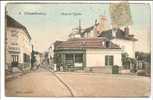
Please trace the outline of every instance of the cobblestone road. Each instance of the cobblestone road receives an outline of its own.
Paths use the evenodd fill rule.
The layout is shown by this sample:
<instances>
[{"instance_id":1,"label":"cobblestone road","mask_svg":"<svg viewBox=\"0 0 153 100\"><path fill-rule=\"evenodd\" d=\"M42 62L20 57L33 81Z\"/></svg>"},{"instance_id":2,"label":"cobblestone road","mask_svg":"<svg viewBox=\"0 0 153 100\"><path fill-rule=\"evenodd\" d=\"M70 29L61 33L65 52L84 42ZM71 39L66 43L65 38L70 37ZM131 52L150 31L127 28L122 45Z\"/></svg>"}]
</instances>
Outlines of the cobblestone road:
<instances>
[{"instance_id":1,"label":"cobblestone road","mask_svg":"<svg viewBox=\"0 0 153 100\"><path fill-rule=\"evenodd\" d=\"M56 72L56 74L53 74L53 73L41 68L41 69L38 70L31 73L29 73L20 77L16 79L12 80L6 82L6 96L52 96L59 97L75 96L79 97L86 96L90 97L111 96L111 97L122 96L126 97L129 96L140 96L138 97L145 96L149 96L150 90L150 78L146 77L135 76L125 75L116 75L97 73L84 73L60 72Z\"/></svg>"}]
</instances>

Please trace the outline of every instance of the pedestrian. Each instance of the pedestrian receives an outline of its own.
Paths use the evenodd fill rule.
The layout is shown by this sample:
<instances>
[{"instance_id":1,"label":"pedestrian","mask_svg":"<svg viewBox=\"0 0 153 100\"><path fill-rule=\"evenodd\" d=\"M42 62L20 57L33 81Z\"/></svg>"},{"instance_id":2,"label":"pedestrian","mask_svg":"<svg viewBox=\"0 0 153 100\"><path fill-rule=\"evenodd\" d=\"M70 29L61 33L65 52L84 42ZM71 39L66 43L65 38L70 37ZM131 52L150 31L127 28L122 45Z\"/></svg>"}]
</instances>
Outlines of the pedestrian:
<instances>
[{"instance_id":1,"label":"pedestrian","mask_svg":"<svg viewBox=\"0 0 153 100\"><path fill-rule=\"evenodd\" d=\"M38 64L37 67L38 70L40 68L40 64Z\"/></svg>"},{"instance_id":2,"label":"pedestrian","mask_svg":"<svg viewBox=\"0 0 153 100\"><path fill-rule=\"evenodd\" d=\"M54 71L56 71L57 70L56 65L55 63L54 65Z\"/></svg>"},{"instance_id":3,"label":"pedestrian","mask_svg":"<svg viewBox=\"0 0 153 100\"><path fill-rule=\"evenodd\" d=\"M37 61L36 62L36 66L38 70L40 66L40 63Z\"/></svg>"},{"instance_id":4,"label":"pedestrian","mask_svg":"<svg viewBox=\"0 0 153 100\"><path fill-rule=\"evenodd\" d=\"M61 63L60 70L61 71L63 71L63 65Z\"/></svg>"}]
</instances>

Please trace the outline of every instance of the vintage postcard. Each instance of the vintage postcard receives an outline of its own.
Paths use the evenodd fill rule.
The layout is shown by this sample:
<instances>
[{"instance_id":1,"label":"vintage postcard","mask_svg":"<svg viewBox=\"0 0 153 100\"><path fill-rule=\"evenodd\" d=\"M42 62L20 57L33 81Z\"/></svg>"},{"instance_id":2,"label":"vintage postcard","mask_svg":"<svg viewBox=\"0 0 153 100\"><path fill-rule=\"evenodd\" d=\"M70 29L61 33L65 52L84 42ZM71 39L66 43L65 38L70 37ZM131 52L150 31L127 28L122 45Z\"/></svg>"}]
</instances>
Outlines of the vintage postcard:
<instances>
[{"instance_id":1,"label":"vintage postcard","mask_svg":"<svg viewBox=\"0 0 153 100\"><path fill-rule=\"evenodd\" d=\"M147 2L137 2L123 1L113 2L108 2L6 2L5 7L5 64L4 68L5 72L4 78L5 82L5 96L8 97L150 97L151 95L151 3Z\"/></svg>"}]
</instances>

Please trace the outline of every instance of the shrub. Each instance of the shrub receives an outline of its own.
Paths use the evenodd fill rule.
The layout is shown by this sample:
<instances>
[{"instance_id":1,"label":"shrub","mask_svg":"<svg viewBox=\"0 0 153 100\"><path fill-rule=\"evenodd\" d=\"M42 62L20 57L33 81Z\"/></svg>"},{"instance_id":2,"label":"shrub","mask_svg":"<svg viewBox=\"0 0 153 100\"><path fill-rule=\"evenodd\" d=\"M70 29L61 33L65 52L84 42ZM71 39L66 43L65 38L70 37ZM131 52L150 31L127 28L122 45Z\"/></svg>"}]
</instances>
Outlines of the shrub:
<instances>
[{"instance_id":1,"label":"shrub","mask_svg":"<svg viewBox=\"0 0 153 100\"><path fill-rule=\"evenodd\" d=\"M147 73L143 70L138 70L137 73L138 76L145 76L146 74Z\"/></svg>"}]
</instances>

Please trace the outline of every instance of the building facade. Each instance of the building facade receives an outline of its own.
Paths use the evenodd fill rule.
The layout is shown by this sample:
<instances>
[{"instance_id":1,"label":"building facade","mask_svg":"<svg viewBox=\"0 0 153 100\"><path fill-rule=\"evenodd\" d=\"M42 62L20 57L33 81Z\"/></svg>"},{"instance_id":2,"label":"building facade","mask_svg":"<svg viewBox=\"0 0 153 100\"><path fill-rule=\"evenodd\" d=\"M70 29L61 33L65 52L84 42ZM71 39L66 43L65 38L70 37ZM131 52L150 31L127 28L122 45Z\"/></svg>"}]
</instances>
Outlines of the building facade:
<instances>
[{"instance_id":1,"label":"building facade","mask_svg":"<svg viewBox=\"0 0 153 100\"><path fill-rule=\"evenodd\" d=\"M31 59L32 46L31 42L31 38L25 26L24 26L18 22L14 19L7 15L6 16L6 27L5 32L6 30L5 41L5 51L6 59L5 57L6 63L6 69L13 68L11 67L16 67L20 64L25 64L25 63L30 65Z\"/></svg>"},{"instance_id":2,"label":"building facade","mask_svg":"<svg viewBox=\"0 0 153 100\"><path fill-rule=\"evenodd\" d=\"M56 43L54 51L55 52L54 56L55 60L54 60L58 68L63 67L63 69L67 70L72 68L75 69L82 69L94 67L109 67L115 65L122 66L121 57L121 50L119 46L113 43L107 39L105 38L101 38L102 37L98 38L77 38L69 39L69 40L58 43L58 44Z\"/></svg>"},{"instance_id":3,"label":"building facade","mask_svg":"<svg viewBox=\"0 0 153 100\"><path fill-rule=\"evenodd\" d=\"M120 46L122 50L122 53L127 53L130 58L135 58L135 43L137 40L134 36L134 35L129 34L130 32L128 31L130 31L128 27L125 27L124 30L119 28L115 29L111 29L101 32L102 33L98 36L101 37L105 37L109 39L114 43Z\"/></svg>"}]
</instances>

